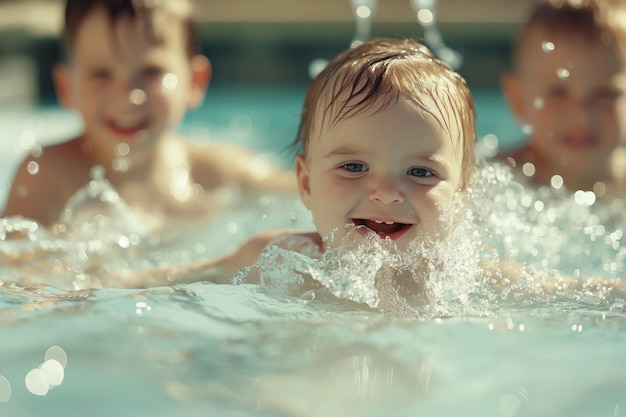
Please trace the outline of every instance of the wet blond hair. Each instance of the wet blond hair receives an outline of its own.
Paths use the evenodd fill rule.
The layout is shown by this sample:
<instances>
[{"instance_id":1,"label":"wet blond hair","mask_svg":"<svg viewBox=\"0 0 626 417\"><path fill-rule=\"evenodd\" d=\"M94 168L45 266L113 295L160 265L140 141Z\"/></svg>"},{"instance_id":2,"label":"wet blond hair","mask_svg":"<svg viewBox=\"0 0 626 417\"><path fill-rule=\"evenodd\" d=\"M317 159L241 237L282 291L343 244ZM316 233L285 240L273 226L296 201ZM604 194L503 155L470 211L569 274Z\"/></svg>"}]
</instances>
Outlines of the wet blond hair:
<instances>
[{"instance_id":1,"label":"wet blond hair","mask_svg":"<svg viewBox=\"0 0 626 417\"><path fill-rule=\"evenodd\" d=\"M128 17L134 20L142 19L146 24L146 29L149 36L157 42L162 42L161 30L174 19L183 24L186 40L186 52L191 57L200 52L197 39L196 29L192 19L192 4L190 0L67 0L64 15L64 25L61 37L63 49L66 57L70 57L77 34L83 22L94 9L101 7L107 12L112 26L123 17Z\"/></svg>"},{"instance_id":2,"label":"wet blond hair","mask_svg":"<svg viewBox=\"0 0 626 417\"><path fill-rule=\"evenodd\" d=\"M457 138L462 147L463 181L466 186L475 166L474 153L474 144L476 140L475 125L476 114L473 99L465 80L448 65L435 57L426 46L410 39L376 38L338 54L311 83L304 102L297 136L294 144L306 155L316 121L321 117L321 125L332 127L342 120L370 111L381 111L396 103L401 96L409 99L421 109L434 117L442 128L451 135L456 126L461 137ZM453 115L452 121L448 117L449 113Z\"/></svg>"}]
</instances>

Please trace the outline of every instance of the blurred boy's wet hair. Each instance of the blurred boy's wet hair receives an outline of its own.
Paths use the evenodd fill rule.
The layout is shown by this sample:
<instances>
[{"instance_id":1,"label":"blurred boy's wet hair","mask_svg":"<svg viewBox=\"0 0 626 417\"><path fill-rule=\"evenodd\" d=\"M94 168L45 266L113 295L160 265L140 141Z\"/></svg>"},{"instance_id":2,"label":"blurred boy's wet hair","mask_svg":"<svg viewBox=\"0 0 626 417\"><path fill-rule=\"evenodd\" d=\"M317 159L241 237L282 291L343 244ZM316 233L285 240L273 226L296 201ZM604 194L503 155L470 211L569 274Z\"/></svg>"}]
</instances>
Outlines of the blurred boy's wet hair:
<instances>
[{"instance_id":1,"label":"blurred boy's wet hair","mask_svg":"<svg viewBox=\"0 0 626 417\"><path fill-rule=\"evenodd\" d=\"M523 63L525 51L530 47L536 47L536 43L528 42L532 36L539 32L543 34L562 34L566 33L571 36L576 36L590 43L601 42L608 45L617 42L622 51L626 51L626 15L624 11L626 4L623 0L544 0L536 4L530 15L517 34L513 49L513 70L519 70ZM548 53L554 46L549 43L550 39L546 38L545 43L540 46Z\"/></svg>"},{"instance_id":2,"label":"blurred boy's wet hair","mask_svg":"<svg viewBox=\"0 0 626 417\"><path fill-rule=\"evenodd\" d=\"M174 22L180 22L184 27L186 38L186 46L187 54L192 57L200 52L195 26L192 17L192 4L190 0L67 0L64 16L64 28L61 38L64 53L66 57L71 57L74 43L79 29L81 25L94 8L103 7L109 16L112 27L122 18L129 18L133 20L140 20L144 23L147 35L159 43L163 41L161 30Z\"/></svg>"}]
</instances>

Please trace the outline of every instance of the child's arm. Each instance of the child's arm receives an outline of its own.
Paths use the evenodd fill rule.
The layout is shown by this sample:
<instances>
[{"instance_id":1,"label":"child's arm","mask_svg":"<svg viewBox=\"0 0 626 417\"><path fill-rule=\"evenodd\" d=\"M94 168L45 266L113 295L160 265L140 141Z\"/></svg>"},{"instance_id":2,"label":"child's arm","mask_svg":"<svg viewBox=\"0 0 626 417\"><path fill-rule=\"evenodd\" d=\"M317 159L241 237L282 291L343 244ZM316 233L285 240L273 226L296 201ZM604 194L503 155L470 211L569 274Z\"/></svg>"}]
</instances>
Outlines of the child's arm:
<instances>
[{"instance_id":1,"label":"child's arm","mask_svg":"<svg viewBox=\"0 0 626 417\"><path fill-rule=\"evenodd\" d=\"M199 144L191 143L189 152L192 163L192 171L195 181L208 189L224 186L234 186L245 191L260 193L266 192L275 193L297 193L296 178L293 171L274 166L259 155L244 147L223 143ZM221 183L215 184L216 178Z\"/></svg>"},{"instance_id":2,"label":"child's arm","mask_svg":"<svg viewBox=\"0 0 626 417\"><path fill-rule=\"evenodd\" d=\"M29 156L24 159L16 172L2 217L18 215L36 220L46 227L53 225L59 218L67 200L82 186L88 182L91 163L82 149L82 142L78 139L69 141L44 148L41 155L36 157Z\"/></svg>"},{"instance_id":3,"label":"child's arm","mask_svg":"<svg viewBox=\"0 0 626 417\"><path fill-rule=\"evenodd\" d=\"M44 181L41 171L41 167L36 159L30 157L25 159L17 170L9 192L7 202L1 217L16 216L21 216L36 220L45 226L53 224L57 219L57 215L62 209L63 205L59 201L58 196L51 192L55 188L54 184L62 179L56 179L53 173L47 174ZM39 172L33 174L34 167L38 168Z\"/></svg>"},{"instance_id":4,"label":"child's arm","mask_svg":"<svg viewBox=\"0 0 626 417\"><path fill-rule=\"evenodd\" d=\"M604 299L626 298L626 282L618 278L584 277L561 276L548 274L542 274L526 271L523 264L515 261L502 261L484 265L487 273L487 283L498 289L515 286L521 289L546 295L561 297L570 297L578 295L590 295Z\"/></svg>"},{"instance_id":5,"label":"child's arm","mask_svg":"<svg viewBox=\"0 0 626 417\"><path fill-rule=\"evenodd\" d=\"M204 260L191 264L177 265L170 265L142 271L105 271L106 275L116 277L119 281L116 286L127 288L143 288L206 281L221 284L231 284L233 276L244 267L252 265L259 259L261 253L272 240L283 233L294 233L294 230L272 230L259 233L252 237L241 246L231 253L216 259Z\"/></svg>"}]
</instances>

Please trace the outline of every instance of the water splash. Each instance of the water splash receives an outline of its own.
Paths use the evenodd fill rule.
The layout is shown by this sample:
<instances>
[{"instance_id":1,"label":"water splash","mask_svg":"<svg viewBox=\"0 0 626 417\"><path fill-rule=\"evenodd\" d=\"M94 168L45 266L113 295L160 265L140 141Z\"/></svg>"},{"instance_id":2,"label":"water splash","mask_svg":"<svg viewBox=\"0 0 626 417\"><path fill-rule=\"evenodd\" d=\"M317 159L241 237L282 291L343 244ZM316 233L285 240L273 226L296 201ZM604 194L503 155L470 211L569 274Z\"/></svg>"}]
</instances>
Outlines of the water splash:
<instances>
[{"instance_id":1,"label":"water splash","mask_svg":"<svg viewBox=\"0 0 626 417\"><path fill-rule=\"evenodd\" d=\"M514 304L573 302L610 308L621 301L602 289L592 292L584 287L573 289L559 284L564 277L617 276L623 273L626 263L626 246L622 244L626 215L617 203L582 204L563 189L526 187L515 179L510 168L504 165L496 164L477 170L473 175L466 198L451 205L445 212L457 221L445 237L434 238L422 235L415 239L406 250L400 251L391 240L383 240L373 233L364 238L357 227L351 226L339 244L327 244L324 253L308 237L287 235L267 248L257 263L237 276L237 283L245 282L252 272L259 274L261 284L291 296L306 296L308 302L326 291L339 300L349 301L393 315L425 318L473 315L482 316L494 314L500 306ZM520 264L519 276L510 276L497 266L504 260L514 260ZM544 278L553 284L543 286ZM326 238L326 243L332 242L332 235Z\"/></svg>"},{"instance_id":2,"label":"water splash","mask_svg":"<svg viewBox=\"0 0 626 417\"><path fill-rule=\"evenodd\" d=\"M372 23L371 23L376 11L378 0L351 0L352 9L356 22L355 34L350 44L352 48L358 46L368 40L370 36Z\"/></svg>"},{"instance_id":3,"label":"water splash","mask_svg":"<svg viewBox=\"0 0 626 417\"><path fill-rule=\"evenodd\" d=\"M80 289L114 285L114 280L101 273L107 262L131 258L152 244L150 232L154 229L154 225L130 209L111 185L104 177L104 170L97 166L92 172L92 180L69 199L59 221L48 230L36 221L18 216L0 219L0 255L3 259L2 280L19 282L27 284L46 283L62 288L78 290Z\"/></svg>"},{"instance_id":4,"label":"water splash","mask_svg":"<svg viewBox=\"0 0 626 417\"><path fill-rule=\"evenodd\" d=\"M515 177L508 165L494 164L478 172L472 187L475 195L469 199L481 226L480 230L484 241L503 259L513 259L525 264L529 275L538 274L557 278L565 276L582 278L594 276L609 279L623 279L626 265L626 246L623 241L623 232L626 222L623 199L590 199L584 198L561 187L541 186L527 186ZM523 298L530 302L554 299L554 294L533 290L531 281L525 284L519 281L520 288L512 287L504 296ZM585 290L567 292L557 289L557 294L592 305L609 303L611 297L602 291L592 292Z\"/></svg>"},{"instance_id":5,"label":"water splash","mask_svg":"<svg viewBox=\"0 0 626 417\"><path fill-rule=\"evenodd\" d=\"M438 0L410 0L410 4L416 15L417 21L423 29L424 33L424 40L426 44L434 53L437 56L455 70L459 69L463 63L463 59L461 54L446 45L442 35L436 24L437 20L437 16L436 12Z\"/></svg>"},{"instance_id":6,"label":"water splash","mask_svg":"<svg viewBox=\"0 0 626 417\"><path fill-rule=\"evenodd\" d=\"M354 15L356 24L355 33L350 43L350 47L355 47L363 43L369 39L371 32L372 20L376 12L378 0L350 0L351 7ZM313 79L327 67L329 60L325 58L316 58L311 61L308 68L308 73L310 78Z\"/></svg>"},{"instance_id":7,"label":"water splash","mask_svg":"<svg viewBox=\"0 0 626 417\"><path fill-rule=\"evenodd\" d=\"M91 172L91 179L88 184L76 192L67 202L62 212L60 219L56 228L59 234L65 238L84 241L89 240L107 242L113 240L125 246L136 239L129 235L146 235L155 229L157 225L156 220L138 214L127 205L112 185L104 176L104 168L96 165Z\"/></svg>"},{"instance_id":8,"label":"water splash","mask_svg":"<svg viewBox=\"0 0 626 417\"><path fill-rule=\"evenodd\" d=\"M462 202L456 201L449 209L457 217L458 225L446 238L433 238L425 233L419 235L406 250L400 250L391 239L382 239L373 232L363 235L363 226L347 225L339 243L335 242L333 233L325 238L326 249L323 253L309 237L285 235L268 247L254 266L243 271L235 278L238 283L247 282L253 273L258 273L261 284L289 295L305 294L311 300L311 290L319 293L328 292L338 299L357 303L392 315L418 317L441 317L469 313L484 314L490 298L487 293L481 293L479 258L476 237L468 228L472 221L462 217L473 213L457 207Z\"/></svg>"}]
</instances>

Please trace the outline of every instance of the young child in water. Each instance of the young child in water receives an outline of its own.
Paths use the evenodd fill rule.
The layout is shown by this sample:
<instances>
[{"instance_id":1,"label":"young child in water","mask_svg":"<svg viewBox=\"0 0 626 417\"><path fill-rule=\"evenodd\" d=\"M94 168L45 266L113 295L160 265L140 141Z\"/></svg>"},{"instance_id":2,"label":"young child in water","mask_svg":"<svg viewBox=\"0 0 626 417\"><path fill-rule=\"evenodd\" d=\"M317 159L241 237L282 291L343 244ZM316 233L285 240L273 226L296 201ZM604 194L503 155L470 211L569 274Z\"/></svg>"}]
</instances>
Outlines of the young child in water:
<instances>
[{"instance_id":1,"label":"young child in water","mask_svg":"<svg viewBox=\"0 0 626 417\"><path fill-rule=\"evenodd\" d=\"M495 287L510 285L523 276L525 289L561 294L571 289L593 290L603 294L617 288L625 290L623 282L599 279L583 280L530 276L520 263L495 260L476 260L471 253L459 252L457 238L465 209L455 210L469 193L469 186L474 172L475 114L473 99L464 79L432 54L425 46L410 40L376 38L339 54L311 83L303 106L301 122L296 142L302 149L296 160L297 183L303 202L312 214L315 232L288 230L267 231L253 237L233 253L218 259L186 265L126 274L125 286L148 286L206 280L218 283L231 283L239 270L256 262L271 246L312 257L322 257L329 252L358 253L360 243L383 242L383 249L390 247L409 261L396 269L391 259L383 260L381 266L386 269L391 265L396 287L394 291L412 304L422 296L424 278L437 271L441 264L427 264L423 271L416 245L449 240L455 263L465 272L478 265L481 272L473 275ZM354 266L365 264L372 253L359 252ZM320 283L310 279L302 284L304 288L318 287ZM246 283L253 283L260 277L252 273L244 277ZM268 272L277 274L282 265L279 259ZM475 241L470 241L471 252L482 250Z\"/></svg>"},{"instance_id":2,"label":"young child in water","mask_svg":"<svg viewBox=\"0 0 626 417\"><path fill-rule=\"evenodd\" d=\"M3 216L19 215L34 219L47 227L59 220L67 200L90 181L92 169L98 165L104 168L106 177L127 204L137 211L166 218L184 217L192 213L207 213L218 205L212 192L225 188L250 192L296 192L293 172L272 167L244 148L224 143L207 143L195 142L178 136L175 131L187 111L202 104L211 74L211 64L198 50L194 33L191 4L186 0L151 1L145 0L67 0L65 12L65 26L62 39L67 61L54 69L54 80L60 104L79 112L85 128L80 136L66 142L44 148L41 152L29 155L17 170Z\"/></svg>"},{"instance_id":3,"label":"young child in water","mask_svg":"<svg viewBox=\"0 0 626 417\"><path fill-rule=\"evenodd\" d=\"M448 228L442 221L443 208L452 203L459 193L464 193L474 168L475 114L473 100L464 79L435 57L425 46L410 40L380 38L370 40L337 56L311 83L302 110L300 126L295 144L302 149L296 160L297 183L303 203L311 211L316 231L299 235L308 238L323 252L326 244L337 245L348 231L345 225L355 225L358 234L363 235L373 232L382 238L390 238L402 251L421 233L437 234ZM270 231L254 237L235 253L217 262L227 277L242 267L254 262L273 237L280 233ZM332 233L333 240L323 240ZM288 236L298 235L291 230Z\"/></svg>"},{"instance_id":4,"label":"young child in water","mask_svg":"<svg viewBox=\"0 0 626 417\"><path fill-rule=\"evenodd\" d=\"M502 151L496 158L507 162L537 185L549 185L555 176L556 184L562 183L570 190L594 191L598 195L626 197L626 153L623 142L626 137L626 119L623 114L626 103L626 77L624 4L603 0L565 1L545 1L538 3L519 31L514 46L512 70L502 77L502 88L513 114L529 137L519 148Z\"/></svg>"}]
</instances>

